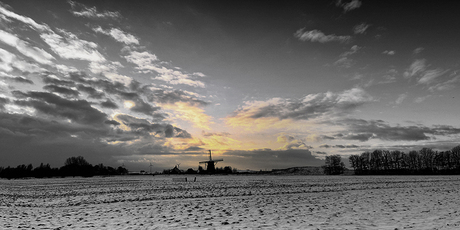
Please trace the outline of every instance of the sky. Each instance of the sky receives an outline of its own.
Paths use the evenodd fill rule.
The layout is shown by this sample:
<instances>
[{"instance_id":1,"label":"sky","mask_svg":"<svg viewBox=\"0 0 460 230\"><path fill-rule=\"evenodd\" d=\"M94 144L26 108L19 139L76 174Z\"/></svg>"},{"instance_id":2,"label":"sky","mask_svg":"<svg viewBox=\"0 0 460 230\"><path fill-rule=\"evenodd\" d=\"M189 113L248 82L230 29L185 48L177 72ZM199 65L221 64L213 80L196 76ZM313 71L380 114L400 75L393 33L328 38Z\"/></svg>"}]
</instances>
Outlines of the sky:
<instances>
[{"instance_id":1,"label":"sky","mask_svg":"<svg viewBox=\"0 0 460 230\"><path fill-rule=\"evenodd\" d=\"M0 167L46 163L59 168L69 156L83 156L89 163L116 166L123 165L133 171L152 169L158 171L180 165L181 169L198 168L198 162L209 159L207 150L213 150L213 157L224 159L216 167L230 166L237 169L266 170L289 167L322 165L327 155L340 154L346 163L349 155L380 149L410 151L426 147L441 151L448 150L460 144L460 92L459 16L456 10L460 4L454 1L366 1L362 0L270 1L54 1L37 0L0 1Z\"/></svg>"}]
</instances>

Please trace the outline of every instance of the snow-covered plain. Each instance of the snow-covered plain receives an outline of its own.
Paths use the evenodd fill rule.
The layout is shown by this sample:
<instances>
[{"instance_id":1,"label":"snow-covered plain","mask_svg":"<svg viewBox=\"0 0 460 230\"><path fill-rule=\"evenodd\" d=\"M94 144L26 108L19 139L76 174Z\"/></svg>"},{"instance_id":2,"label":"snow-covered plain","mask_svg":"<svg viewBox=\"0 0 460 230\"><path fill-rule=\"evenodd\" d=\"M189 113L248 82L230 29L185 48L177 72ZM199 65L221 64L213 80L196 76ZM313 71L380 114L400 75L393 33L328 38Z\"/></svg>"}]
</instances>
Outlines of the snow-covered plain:
<instances>
[{"instance_id":1,"label":"snow-covered plain","mask_svg":"<svg viewBox=\"0 0 460 230\"><path fill-rule=\"evenodd\" d=\"M171 179L185 176L135 176L9 180L0 180L0 229L189 229L321 229L460 229L460 176L257 176L239 175L217 176L196 176L197 181L193 183L194 176L188 175L188 182L175 182Z\"/></svg>"}]
</instances>

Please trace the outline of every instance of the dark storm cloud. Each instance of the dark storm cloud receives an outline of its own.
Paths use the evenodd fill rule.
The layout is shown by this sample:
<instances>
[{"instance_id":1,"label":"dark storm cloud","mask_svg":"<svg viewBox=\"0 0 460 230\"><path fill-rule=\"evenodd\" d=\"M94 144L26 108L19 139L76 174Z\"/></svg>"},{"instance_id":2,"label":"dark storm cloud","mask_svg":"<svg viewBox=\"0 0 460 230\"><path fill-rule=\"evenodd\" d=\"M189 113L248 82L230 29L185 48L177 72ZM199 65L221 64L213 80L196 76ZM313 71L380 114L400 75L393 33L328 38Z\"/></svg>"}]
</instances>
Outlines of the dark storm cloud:
<instances>
[{"instance_id":1,"label":"dark storm cloud","mask_svg":"<svg viewBox=\"0 0 460 230\"><path fill-rule=\"evenodd\" d=\"M105 108L113 109L117 109L118 107L118 105L114 103L114 102L109 99L108 99L105 101L100 103L101 106Z\"/></svg>"},{"instance_id":2,"label":"dark storm cloud","mask_svg":"<svg viewBox=\"0 0 460 230\"><path fill-rule=\"evenodd\" d=\"M360 152L373 152L373 151L378 149L382 150L395 151L401 151L407 153L411 151L418 151L423 148L428 148L432 149L436 151L445 151L450 150L455 147L459 145L460 144L456 141L448 140L450 141L441 141L425 142L422 147L420 144L395 145L390 145L372 146L360 146L359 149ZM343 149L339 151L344 153L349 152L350 152L355 154L357 150L355 149Z\"/></svg>"},{"instance_id":3,"label":"dark storm cloud","mask_svg":"<svg viewBox=\"0 0 460 230\"><path fill-rule=\"evenodd\" d=\"M130 128L132 133L141 135L146 135L150 133L153 133L161 135L167 138L175 137L178 138L191 138L191 135L187 131L173 126L169 124L153 124L146 119L138 118L129 115L123 114L119 114L114 117L125 125Z\"/></svg>"},{"instance_id":4,"label":"dark storm cloud","mask_svg":"<svg viewBox=\"0 0 460 230\"><path fill-rule=\"evenodd\" d=\"M107 120L103 123L112 125L116 126L120 125L120 123L114 120Z\"/></svg>"},{"instance_id":5,"label":"dark storm cloud","mask_svg":"<svg viewBox=\"0 0 460 230\"><path fill-rule=\"evenodd\" d=\"M112 142L118 142L133 141L139 139L139 136L125 136L127 137L113 138L108 138L104 140L109 143Z\"/></svg>"},{"instance_id":6,"label":"dark storm cloud","mask_svg":"<svg viewBox=\"0 0 460 230\"><path fill-rule=\"evenodd\" d=\"M337 145L333 146L333 148L357 148L360 146L354 145Z\"/></svg>"},{"instance_id":7,"label":"dark storm cloud","mask_svg":"<svg viewBox=\"0 0 460 230\"><path fill-rule=\"evenodd\" d=\"M70 137L71 134L84 134L92 139L98 139L99 136L104 135L108 132L108 127L102 126L97 127L90 125L83 126L74 123L62 122L20 114L16 114L0 113L0 125L5 130L9 130L9 135L20 137L28 137L43 140L47 139L49 140L57 138Z\"/></svg>"},{"instance_id":8,"label":"dark storm cloud","mask_svg":"<svg viewBox=\"0 0 460 230\"><path fill-rule=\"evenodd\" d=\"M136 112L143 113L143 114L151 116L155 111L160 110L160 107L155 107L145 102L141 99L138 99L133 102L135 102L135 106L131 107L130 110Z\"/></svg>"},{"instance_id":9,"label":"dark storm cloud","mask_svg":"<svg viewBox=\"0 0 460 230\"><path fill-rule=\"evenodd\" d=\"M53 92L65 95L69 97L77 97L79 96L79 92L75 90L59 86L55 85L47 85L43 87L43 89L49 91L49 92Z\"/></svg>"},{"instance_id":10,"label":"dark storm cloud","mask_svg":"<svg viewBox=\"0 0 460 230\"><path fill-rule=\"evenodd\" d=\"M367 141L374 137L374 134L372 133L360 133L358 134L350 134L342 135L341 138L347 140L357 140L363 142Z\"/></svg>"},{"instance_id":11,"label":"dark storm cloud","mask_svg":"<svg viewBox=\"0 0 460 230\"><path fill-rule=\"evenodd\" d=\"M263 168L271 169L278 168L285 168L299 166L319 166L324 164L324 161L319 159L312 155L311 151L307 150L287 149L289 150L254 150L250 151L236 150L227 151L223 153L223 157L226 162L230 165L235 164L245 166L244 162L248 162L252 165L256 164ZM247 167L249 169L249 163Z\"/></svg>"},{"instance_id":12,"label":"dark storm cloud","mask_svg":"<svg viewBox=\"0 0 460 230\"><path fill-rule=\"evenodd\" d=\"M361 146L353 145L333 145L323 144L318 147L323 148L358 148Z\"/></svg>"},{"instance_id":13,"label":"dark storm cloud","mask_svg":"<svg viewBox=\"0 0 460 230\"><path fill-rule=\"evenodd\" d=\"M207 132L203 130L202 133L203 136L207 137L214 136L218 136L227 137L231 135L230 133L226 132L215 133Z\"/></svg>"},{"instance_id":14,"label":"dark storm cloud","mask_svg":"<svg viewBox=\"0 0 460 230\"><path fill-rule=\"evenodd\" d=\"M192 147L189 147L183 151L201 151L205 149L200 147L194 146L190 146Z\"/></svg>"},{"instance_id":15,"label":"dark storm cloud","mask_svg":"<svg viewBox=\"0 0 460 230\"><path fill-rule=\"evenodd\" d=\"M209 102L208 102L191 97L187 94L184 92L180 90L169 91L163 90L153 90L151 94L148 95L148 99L151 101L164 104L173 104L177 102L184 102L193 105L204 106L209 105Z\"/></svg>"},{"instance_id":16,"label":"dark storm cloud","mask_svg":"<svg viewBox=\"0 0 460 230\"><path fill-rule=\"evenodd\" d=\"M439 135L447 135L456 134L460 134L460 128L456 128L452 126L442 125L435 125L434 124L433 129L435 132L434 134Z\"/></svg>"},{"instance_id":17,"label":"dark storm cloud","mask_svg":"<svg viewBox=\"0 0 460 230\"><path fill-rule=\"evenodd\" d=\"M343 126L346 126L349 133L337 135L335 136L348 140L353 140L366 141L370 139L378 139L390 141L414 141L429 140L433 138L427 135L447 135L460 134L460 129L450 126L439 126L428 127L420 125L406 126L396 125L398 126L392 126L381 120L374 120L350 119L346 119L341 122Z\"/></svg>"},{"instance_id":18,"label":"dark storm cloud","mask_svg":"<svg viewBox=\"0 0 460 230\"><path fill-rule=\"evenodd\" d=\"M134 130L128 131L119 128L120 122L113 120L104 120L103 125L85 124L63 120L57 120L50 116L36 117L20 114L14 114L0 113L0 146L2 146L2 160L14 165L29 163L37 164L43 162L58 166L62 165L65 159L72 156L82 156L92 163L114 163L118 157L134 155L176 155L171 147L163 145L165 138L191 138L190 134L183 130L168 124L150 124L146 119L140 119L129 116L120 116L123 126L127 124ZM125 142L137 140L132 145ZM153 137L150 132L157 132ZM25 98L24 94L19 96Z\"/></svg>"},{"instance_id":19,"label":"dark storm cloud","mask_svg":"<svg viewBox=\"0 0 460 230\"><path fill-rule=\"evenodd\" d=\"M104 92L112 94L120 94L126 91L127 87L121 83L119 82L113 82L108 80L102 79L89 79L86 75L85 73L79 72L80 73L75 72L69 74L71 80L72 80L79 83L91 86L102 89Z\"/></svg>"},{"instance_id":20,"label":"dark storm cloud","mask_svg":"<svg viewBox=\"0 0 460 230\"><path fill-rule=\"evenodd\" d=\"M105 94L102 92L97 91L97 90L92 87L83 85L82 84L78 84L77 87L78 90L82 92L87 93L89 96L89 98L99 99L103 98Z\"/></svg>"},{"instance_id":21,"label":"dark storm cloud","mask_svg":"<svg viewBox=\"0 0 460 230\"><path fill-rule=\"evenodd\" d=\"M5 79L7 79L15 82L22 83L30 84L34 84L35 83L31 80L23 77L17 76L15 77L11 77L11 78L9 77Z\"/></svg>"},{"instance_id":22,"label":"dark storm cloud","mask_svg":"<svg viewBox=\"0 0 460 230\"><path fill-rule=\"evenodd\" d=\"M297 140L286 144L286 145L283 146L283 148L290 149L295 148L299 148L301 147L309 149L313 149L313 147L308 145L304 142L299 140Z\"/></svg>"},{"instance_id":23,"label":"dark storm cloud","mask_svg":"<svg viewBox=\"0 0 460 230\"><path fill-rule=\"evenodd\" d=\"M336 138L334 137L329 136L325 135L322 135L321 137L322 139L333 140Z\"/></svg>"},{"instance_id":24,"label":"dark storm cloud","mask_svg":"<svg viewBox=\"0 0 460 230\"><path fill-rule=\"evenodd\" d=\"M168 115L163 113L155 113L152 115L153 121L157 121L158 122L163 121L166 117L167 119Z\"/></svg>"},{"instance_id":25,"label":"dark storm cloud","mask_svg":"<svg viewBox=\"0 0 460 230\"><path fill-rule=\"evenodd\" d=\"M141 83L133 79L129 85L129 89L132 91L136 91L143 90L140 88L141 84Z\"/></svg>"},{"instance_id":26,"label":"dark storm cloud","mask_svg":"<svg viewBox=\"0 0 460 230\"><path fill-rule=\"evenodd\" d=\"M14 96L20 99L15 101L16 104L22 106L29 106L44 114L56 117L69 119L76 123L87 124L100 125L107 120L107 115L104 113L92 107L88 101L84 100L71 100L63 98L51 93L45 92L29 92L25 93L18 91L12 91Z\"/></svg>"},{"instance_id":27,"label":"dark storm cloud","mask_svg":"<svg viewBox=\"0 0 460 230\"><path fill-rule=\"evenodd\" d=\"M141 90L138 92L130 92L128 87L119 82L113 82L108 80L100 79L90 79L83 73L71 73L70 76L71 79L79 83L79 89L88 93L92 96L96 98L103 95L98 95L98 92L93 87L100 89L107 93L118 96L123 100L128 100L133 101L135 105L130 108L131 111L141 113L150 116L154 117L154 112L160 110L160 107L153 106L142 99L140 94L145 92ZM135 82L130 85L131 89L139 90L139 83ZM154 118L158 119L161 118L157 116Z\"/></svg>"},{"instance_id":28,"label":"dark storm cloud","mask_svg":"<svg viewBox=\"0 0 460 230\"><path fill-rule=\"evenodd\" d=\"M174 128L175 133L174 131L175 134L176 132L176 136L174 137L180 138L184 138L189 139L187 138L192 138L192 135L185 130L175 127Z\"/></svg>"},{"instance_id":29,"label":"dark storm cloud","mask_svg":"<svg viewBox=\"0 0 460 230\"><path fill-rule=\"evenodd\" d=\"M432 131L426 127L420 126L391 126L383 121L379 120L373 120L369 121L363 120L350 120L347 122L351 130L355 134L348 135L344 135L343 139L350 139L355 140L366 141L373 138L384 140L389 140L396 141L400 140L407 141L411 141L428 140L431 138L426 135L432 133Z\"/></svg>"},{"instance_id":30,"label":"dark storm cloud","mask_svg":"<svg viewBox=\"0 0 460 230\"><path fill-rule=\"evenodd\" d=\"M151 116L152 116L154 112L160 110L160 107L155 107L150 104L145 102L137 93L133 92L120 92L119 90L118 94L121 98L125 100L129 100L134 102L134 106L130 108L130 110L136 112Z\"/></svg>"},{"instance_id":31,"label":"dark storm cloud","mask_svg":"<svg viewBox=\"0 0 460 230\"><path fill-rule=\"evenodd\" d=\"M4 106L10 102L10 100L6 98L0 97L0 110L4 109Z\"/></svg>"},{"instance_id":32,"label":"dark storm cloud","mask_svg":"<svg viewBox=\"0 0 460 230\"><path fill-rule=\"evenodd\" d=\"M96 89L96 88L101 90L106 93L114 95L118 97L122 100L134 101L134 106L129 109L132 111L150 116L156 120L159 121L163 120L168 115L159 113L158 112L161 108L145 101L144 96L151 102L158 103L173 104L177 102L184 102L193 105L204 106L210 103L192 97L180 90L169 91L161 90L150 90L149 86L143 86L137 81L133 80L128 87L119 82L114 82L103 79L95 79L87 77L85 73L82 72L78 73L70 73L70 79L81 84L77 86L80 91L88 93L92 97L98 99L103 97Z\"/></svg>"},{"instance_id":33,"label":"dark storm cloud","mask_svg":"<svg viewBox=\"0 0 460 230\"><path fill-rule=\"evenodd\" d=\"M325 152L316 151L313 153L317 154L322 155L327 155L327 153Z\"/></svg>"},{"instance_id":34,"label":"dark storm cloud","mask_svg":"<svg viewBox=\"0 0 460 230\"><path fill-rule=\"evenodd\" d=\"M52 77L46 76L48 75L44 75L42 76L42 80L45 84L49 84L63 86L71 87L75 86L75 82L67 80L63 80Z\"/></svg>"},{"instance_id":35,"label":"dark storm cloud","mask_svg":"<svg viewBox=\"0 0 460 230\"><path fill-rule=\"evenodd\" d=\"M132 92L126 92L120 91L116 94L118 95L122 98L126 100L135 100L139 99L139 97L138 93Z\"/></svg>"},{"instance_id":36,"label":"dark storm cloud","mask_svg":"<svg viewBox=\"0 0 460 230\"><path fill-rule=\"evenodd\" d=\"M54 167L58 167L63 165L65 159L72 156L82 156L92 163L115 163L114 159L110 157L113 156L127 154L126 150L115 146L108 145L100 141L100 137L107 136L110 132L109 126L104 126L82 125L73 123L57 121L53 119L46 119L20 114L16 114L0 113L0 145L2 148L2 161L0 167L5 162L12 166L31 163L35 166L41 162L45 163L49 163Z\"/></svg>"}]
</instances>

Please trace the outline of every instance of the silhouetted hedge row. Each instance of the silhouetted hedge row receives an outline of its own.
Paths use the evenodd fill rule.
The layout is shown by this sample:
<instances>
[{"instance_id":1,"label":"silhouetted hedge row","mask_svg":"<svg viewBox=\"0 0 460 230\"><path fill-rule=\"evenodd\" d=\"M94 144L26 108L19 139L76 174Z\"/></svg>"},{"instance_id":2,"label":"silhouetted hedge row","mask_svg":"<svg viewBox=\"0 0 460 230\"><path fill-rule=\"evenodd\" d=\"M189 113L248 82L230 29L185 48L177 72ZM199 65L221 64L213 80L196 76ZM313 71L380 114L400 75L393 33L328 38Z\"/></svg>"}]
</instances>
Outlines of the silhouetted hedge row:
<instances>
[{"instance_id":1,"label":"silhouetted hedge row","mask_svg":"<svg viewBox=\"0 0 460 230\"><path fill-rule=\"evenodd\" d=\"M181 170L176 166L172 169L167 169L163 170L163 174L229 174L236 173L237 171L236 167L234 170L231 166L220 167L216 167L214 172L207 172L207 170L204 170L200 165L199 167L197 171L196 171L191 168L190 167L187 171Z\"/></svg>"},{"instance_id":2,"label":"silhouetted hedge row","mask_svg":"<svg viewBox=\"0 0 460 230\"><path fill-rule=\"evenodd\" d=\"M367 175L412 174L416 175L453 174L460 174L460 145L450 150L438 152L428 148L424 148L418 151L410 151L408 154L401 151L375 150L372 152L365 152L358 155L351 155L349 158L350 165L355 171L355 175Z\"/></svg>"},{"instance_id":3,"label":"silhouetted hedge row","mask_svg":"<svg viewBox=\"0 0 460 230\"><path fill-rule=\"evenodd\" d=\"M0 178L14 179L23 178L33 177L37 178L54 177L80 176L87 177L91 177L97 175L123 175L128 173L127 169L123 167L114 168L109 166L105 166L102 164L95 165L93 166L86 161L83 157L79 156L80 157L73 157L69 158L65 161L65 165L59 168L51 168L49 164L45 164L41 163L39 167L33 168L32 164L27 165L20 165L14 168L10 167L4 168L0 167Z\"/></svg>"}]
</instances>

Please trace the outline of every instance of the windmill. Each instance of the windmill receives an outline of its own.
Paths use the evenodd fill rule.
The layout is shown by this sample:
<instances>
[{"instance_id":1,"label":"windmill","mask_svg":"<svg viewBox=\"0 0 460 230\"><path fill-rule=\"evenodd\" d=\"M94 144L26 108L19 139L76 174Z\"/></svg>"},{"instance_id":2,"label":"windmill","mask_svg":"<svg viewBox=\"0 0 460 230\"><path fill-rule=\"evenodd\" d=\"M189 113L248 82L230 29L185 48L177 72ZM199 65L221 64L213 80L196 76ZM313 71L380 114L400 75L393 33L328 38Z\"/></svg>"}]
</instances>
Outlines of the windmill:
<instances>
[{"instance_id":1,"label":"windmill","mask_svg":"<svg viewBox=\"0 0 460 230\"><path fill-rule=\"evenodd\" d=\"M223 159L219 159L215 160L212 159L212 152L213 151L209 150L209 161L203 161L199 162L200 164L204 163L205 165L205 167L208 173L213 172L215 172L215 166L219 161L223 161Z\"/></svg>"}]
</instances>

